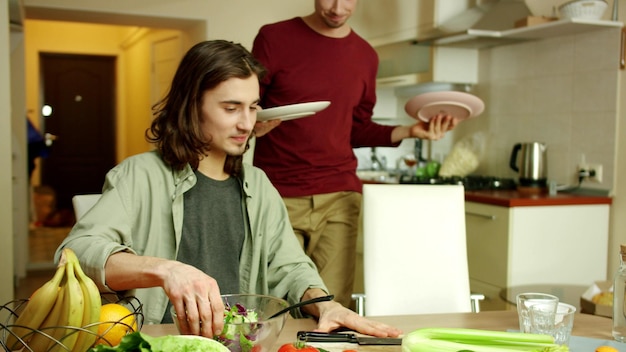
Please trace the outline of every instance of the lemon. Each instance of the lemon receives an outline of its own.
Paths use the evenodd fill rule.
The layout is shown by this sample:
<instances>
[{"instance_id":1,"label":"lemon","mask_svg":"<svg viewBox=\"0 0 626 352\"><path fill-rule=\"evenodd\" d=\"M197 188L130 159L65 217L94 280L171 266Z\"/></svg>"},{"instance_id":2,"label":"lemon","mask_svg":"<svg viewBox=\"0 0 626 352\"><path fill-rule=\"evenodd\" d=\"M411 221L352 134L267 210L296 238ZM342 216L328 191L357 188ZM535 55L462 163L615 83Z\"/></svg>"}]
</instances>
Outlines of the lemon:
<instances>
[{"instance_id":1,"label":"lemon","mask_svg":"<svg viewBox=\"0 0 626 352\"><path fill-rule=\"evenodd\" d=\"M103 304L101 308L98 329L98 335L99 337L95 344L96 345L103 344L113 346L118 346L124 335L137 331L137 322L134 314L127 308L121 304L113 303Z\"/></svg>"},{"instance_id":2,"label":"lemon","mask_svg":"<svg viewBox=\"0 0 626 352\"><path fill-rule=\"evenodd\" d=\"M594 350L596 351L594 352L619 352L618 349L615 348L610 346L600 346Z\"/></svg>"}]
</instances>

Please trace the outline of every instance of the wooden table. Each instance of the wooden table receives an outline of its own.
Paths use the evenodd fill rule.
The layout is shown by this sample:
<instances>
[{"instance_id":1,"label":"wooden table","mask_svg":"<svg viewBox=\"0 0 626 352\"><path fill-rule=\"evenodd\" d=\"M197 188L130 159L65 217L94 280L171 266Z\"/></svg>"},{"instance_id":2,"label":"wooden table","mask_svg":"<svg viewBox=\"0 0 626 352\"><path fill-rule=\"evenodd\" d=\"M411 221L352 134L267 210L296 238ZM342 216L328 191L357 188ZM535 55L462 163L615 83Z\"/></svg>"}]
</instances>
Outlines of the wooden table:
<instances>
[{"instance_id":1,"label":"wooden table","mask_svg":"<svg viewBox=\"0 0 626 352\"><path fill-rule=\"evenodd\" d=\"M505 331L510 330L519 330L517 311L485 311L478 313L468 313L434 314L380 317L370 317L370 319L380 321L400 328L403 332L407 333L420 328L433 327L458 327ZM576 314L572 335L612 340L611 330L613 321L609 318L586 314ZM295 341L297 332L301 330L313 330L316 325L315 321L310 319L295 319L289 318L276 344L276 349L283 344ZM141 331L149 335L156 336L171 334L178 334L173 324L166 325L145 325ZM359 346L358 351L363 352L397 352L401 351L401 346Z\"/></svg>"}]
</instances>

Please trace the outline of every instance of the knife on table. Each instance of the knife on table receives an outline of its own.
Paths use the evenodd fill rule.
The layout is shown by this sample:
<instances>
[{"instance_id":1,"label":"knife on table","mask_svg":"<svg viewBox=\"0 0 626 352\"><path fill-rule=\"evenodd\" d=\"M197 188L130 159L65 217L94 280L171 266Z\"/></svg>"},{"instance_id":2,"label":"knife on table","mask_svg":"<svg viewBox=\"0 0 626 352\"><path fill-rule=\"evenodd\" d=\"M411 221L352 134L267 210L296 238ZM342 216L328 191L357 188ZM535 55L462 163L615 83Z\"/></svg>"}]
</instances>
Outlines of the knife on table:
<instances>
[{"instance_id":1,"label":"knife on table","mask_svg":"<svg viewBox=\"0 0 626 352\"><path fill-rule=\"evenodd\" d=\"M311 342L339 342L356 343L360 345L401 345L402 338L385 338L361 336L351 333L327 333L308 331L299 331L297 334L298 341Z\"/></svg>"}]
</instances>

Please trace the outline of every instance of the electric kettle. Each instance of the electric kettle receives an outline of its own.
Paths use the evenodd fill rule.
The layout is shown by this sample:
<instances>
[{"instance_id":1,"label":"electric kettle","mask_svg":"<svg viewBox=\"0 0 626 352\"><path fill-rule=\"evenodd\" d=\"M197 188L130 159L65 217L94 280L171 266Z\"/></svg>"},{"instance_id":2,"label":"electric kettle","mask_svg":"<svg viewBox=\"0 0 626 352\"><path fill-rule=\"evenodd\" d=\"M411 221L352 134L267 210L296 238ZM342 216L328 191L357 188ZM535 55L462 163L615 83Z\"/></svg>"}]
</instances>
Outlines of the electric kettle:
<instances>
[{"instance_id":1,"label":"electric kettle","mask_svg":"<svg viewBox=\"0 0 626 352\"><path fill-rule=\"evenodd\" d=\"M518 172L519 182L520 186L525 187L546 187L547 183L547 148L544 143L536 142L530 142L528 143L516 143L513 148L510 159L510 166L513 170Z\"/></svg>"}]
</instances>

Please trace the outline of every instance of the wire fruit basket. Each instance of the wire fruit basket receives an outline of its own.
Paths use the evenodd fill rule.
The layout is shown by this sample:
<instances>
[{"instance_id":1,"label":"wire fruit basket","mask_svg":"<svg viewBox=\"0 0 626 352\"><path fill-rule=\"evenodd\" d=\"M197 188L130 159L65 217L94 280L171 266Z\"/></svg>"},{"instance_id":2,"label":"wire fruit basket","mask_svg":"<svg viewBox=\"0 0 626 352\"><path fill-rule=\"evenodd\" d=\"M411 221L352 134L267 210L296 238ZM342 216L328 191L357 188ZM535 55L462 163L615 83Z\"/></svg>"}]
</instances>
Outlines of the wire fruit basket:
<instances>
[{"instance_id":1,"label":"wire fruit basket","mask_svg":"<svg viewBox=\"0 0 626 352\"><path fill-rule=\"evenodd\" d=\"M127 308L131 313L123 317L116 321L107 321L97 322L80 327L74 326L52 326L39 329L32 329L22 326L13 324L25 307L29 299L19 299L11 301L0 306L0 346L4 351L43 352L55 350L56 351L71 351L71 349L64 345L63 341L70 336L81 332L97 336L95 344L104 344L112 346L112 342L107 339L107 335L111 330L122 327L129 333L141 330L144 321L143 306L139 299L133 296L121 297L111 294L101 294L102 304L113 303L119 304ZM26 342L31 340L34 335L40 335L40 337L44 337L48 346L45 351L36 350ZM16 327L25 328L31 331L21 338L16 336L11 329ZM59 329L65 329L66 334L60 337L56 338L52 336L53 331ZM11 334L20 342L11 346L7 346L7 340ZM106 329L94 329L94 326L106 326ZM127 319L132 316L134 319Z\"/></svg>"}]
</instances>

